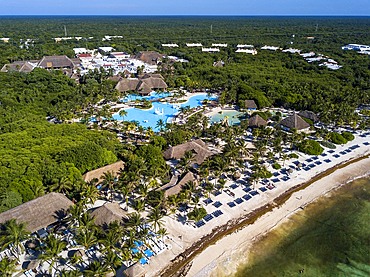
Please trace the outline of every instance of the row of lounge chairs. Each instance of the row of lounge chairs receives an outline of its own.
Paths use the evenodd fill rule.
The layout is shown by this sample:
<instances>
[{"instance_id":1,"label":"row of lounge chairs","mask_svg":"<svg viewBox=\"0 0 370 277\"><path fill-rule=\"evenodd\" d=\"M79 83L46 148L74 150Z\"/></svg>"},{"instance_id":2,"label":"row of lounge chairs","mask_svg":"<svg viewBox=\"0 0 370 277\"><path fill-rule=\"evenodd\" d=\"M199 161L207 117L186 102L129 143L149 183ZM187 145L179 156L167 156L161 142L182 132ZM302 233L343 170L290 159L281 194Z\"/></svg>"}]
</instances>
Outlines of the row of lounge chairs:
<instances>
[{"instance_id":1,"label":"row of lounge chairs","mask_svg":"<svg viewBox=\"0 0 370 277\"><path fill-rule=\"evenodd\" d=\"M217 210L211 213L206 215L203 219L199 221L194 224L195 226L195 227L199 228L203 226L208 222L217 217L221 216L224 213L221 210Z\"/></svg>"}]
</instances>

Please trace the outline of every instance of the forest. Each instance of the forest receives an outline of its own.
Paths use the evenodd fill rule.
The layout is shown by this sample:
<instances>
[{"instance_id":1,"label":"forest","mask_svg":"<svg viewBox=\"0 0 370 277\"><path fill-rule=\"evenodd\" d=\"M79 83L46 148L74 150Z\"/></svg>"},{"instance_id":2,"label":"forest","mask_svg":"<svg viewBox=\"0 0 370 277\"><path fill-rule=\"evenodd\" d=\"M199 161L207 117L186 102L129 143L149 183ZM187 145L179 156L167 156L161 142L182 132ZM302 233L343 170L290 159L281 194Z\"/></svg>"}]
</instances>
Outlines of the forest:
<instances>
[{"instance_id":1,"label":"forest","mask_svg":"<svg viewBox=\"0 0 370 277\"><path fill-rule=\"evenodd\" d=\"M369 56L341 50L341 46L350 43L370 44L369 17L328 18L322 17L121 17L0 17L0 37L11 37L9 44L0 42L0 69L4 64L17 60L34 60L46 55L66 55L73 58L73 47L96 48L100 46L113 46L116 50L135 54L141 51L150 50L187 59L190 63L177 63L161 67L161 71L170 87L175 88L182 86L188 89L216 89L221 91L220 104L235 104L242 107L245 99L254 99L259 107L275 106L301 110L310 110L319 113L322 121L337 124L350 123L359 119L355 110L360 104L370 104L370 69ZM64 120L70 119L78 112L103 99L116 101L120 96L114 88L115 83L107 79L107 74L103 72L93 72L78 83L57 71L50 72L42 69L36 69L29 74L15 73L0 73L0 212L52 190L66 178L73 183L80 179L85 172L113 162L122 157L137 167L144 161L148 163L146 171L152 175L159 170L165 175L166 168L160 151L168 144L174 145L183 142L184 138L189 138L189 132L180 129L174 134L164 134L162 139L155 137L150 145L133 149L117 140L116 134L108 131L89 130L84 124L51 124L45 118L54 117ZM260 50L256 56L235 53L235 46L240 43L252 44L258 47L268 45L298 48L305 52L314 51L331 57L344 66L340 70L334 71L308 63L298 55ZM228 43L229 47L216 54L203 53L198 49L185 48L185 42L200 42L209 47L212 43ZM80 36L84 39L55 43L53 38L64 36L65 25L69 36ZM101 42L104 35L122 35L123 39ZM161 43L177 43L181 46L176 49L163 49ZM213 62L224 61L225 67L214 67ZM24 39L32 39L33 43L24 46ZM184 133L182 138L176 137Z\"/></svg>"}]
</instances>

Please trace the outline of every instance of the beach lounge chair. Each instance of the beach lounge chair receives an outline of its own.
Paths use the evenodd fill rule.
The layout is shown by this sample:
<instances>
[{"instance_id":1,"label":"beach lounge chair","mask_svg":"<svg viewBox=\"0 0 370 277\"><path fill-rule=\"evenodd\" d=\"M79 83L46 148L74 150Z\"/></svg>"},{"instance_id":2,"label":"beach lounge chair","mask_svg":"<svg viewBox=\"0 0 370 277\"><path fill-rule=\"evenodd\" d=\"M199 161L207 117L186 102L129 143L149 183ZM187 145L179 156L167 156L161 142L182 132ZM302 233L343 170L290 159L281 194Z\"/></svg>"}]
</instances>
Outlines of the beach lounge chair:
<instances>
[{"instance_id":1,"label":"beach lounge chair","mask_svg":"<svg viewBox=\"0 0 370 277\"><path fill-rule=\"evenodd\" d=\"M213 203L213 206L217 208L220 208L218 207L222 206L222 203L220 201L216 201L218 202Z\"/></svg>"},{"instance_id":2,"label":"beach lounge chair","mask_svg":"<svg viewBox=\"0 0 370 277\"><path fill-rule=\"evenodd\" d=\"M240 198L238 198L234 200L235 203L240 204L243 202L245 202Z\"/></svg>"},{"instance_id":3,"label":"beach lounge chair","mask_svg":"<svg viewBox=\"0 0 370 277\"><path fill-rule=\"evenodd\" d=\"M254 190L253 189L250 193L250 195L255 196L259 194L258 191Z\"/></svg>"},{"instance_id":4,"label":"beach lounge chair","mask_svg":"<svg viewBox=\"0 0 370 277\"><path fill-rule=\"evenodd\" d=\"M146 249L145 251L144 249L144 253L147 258L149 258L153 256L154 256L153 250L152 252L150 249Z\"/></svg>"},{"instance_id":5,"label":"beach lounge chair","mask_svg":"<svg viewBox=\"0 0 370 277\"><path fill-rule=\"evenodd\" d=\"M203 219L207 222L208 222L214 218L212 214L207 214Z\"/></svg>"},{"instance_id":6,"label":"beach lounge chair","mask_svg":"<svg viewBox=\"0 0 370 277\"><path fill-rule=\"evenodd\" d=\"M249 194L245 194L242 198L246 201L250 200L252 198Z\"/></svg>"},{"instance_id":7,"label":"beach lounge chair","mask_svg":"<svg viewBox=\"0 0 370 277\"><path fill-rule=\"evenodd\" d=\"M242 190L247 193L251 191L252 189L249 187L247 187Z\"/></svg>"},{"instance_id":8,"label":"beach lounge chair","mask_svg":"<svg viewBox=\"0 0 370 277\"><path fill-rule=\"evenodd\" d=\"M148 264L148 260L147 259L143 257L144 258L142 258L139 260L140 264L144 265L147 264Z\"/></svg>"},{"instance_id":9,"label":"beach lounge chair","mask_svg":"<svg viewBox=\"0 0 370 277\"><path fill-rule=\"evenodd\" d=\"M222 192L218 190L216 191L214 191L213 194L214 196L218 196L218 195L222 194Z\"/></svg>"},{"instance_id":10,"label":"beach lounge chair","mask_svg":"<svg viewBox=\"0 0 370 277\"><path fill-rule=\"evenodd\" d=\"M214 217L218 217L224 213L220 210L217 210L212 213L212 214Z\"/></svg>"},{"instance_id":11,"label":"beach lounge chair","mask_svg":"<svg viewBox=\"0 0 370 277\"><path fill-rule=\"evenodd\" d=\"M228 202L227 205L231 208L235 207L237 205L233 202Z\"/></svg>"},{"instance_id":12,"label":"beach lounge chair","mask_svg":"<svg viewBox=\"0 0 370 277\"><path fill-rule=\"evenodd\" d=\"M195 223L196 227L200 228L201 227L205 225L205 222L202 220L199 221Z\"/></svg>"},{"instance_id":13,"label":"beach lounge chair","mask_svg":"<svg viewBox=\"0 0 370 277\"><path fill-rule=\"evenodd\" d=\"M235 189L239 186L236 184L232 184L230 187L230 188Z\"/></svg>"},{"instance_id":14,"label":"beach lounge chair","mask_svg":"<svg viewBox=\"0 0 370 277\"><path fill-rule=\"evenodd\" d=\"M264 187L260 187L259 190L263 192L267 191L268 190Z\"/></svg>"},{"instance_id":15,"label":"beach lounge chair","mask_svg":"<svg viewBox=\"0 0 370 277\"><path fill-rule=\"evenodd\" d=\"M214 201L212 199L208 198L203 201L206 205L213 203L212 202Z\"/></svg>"}]
</instances>

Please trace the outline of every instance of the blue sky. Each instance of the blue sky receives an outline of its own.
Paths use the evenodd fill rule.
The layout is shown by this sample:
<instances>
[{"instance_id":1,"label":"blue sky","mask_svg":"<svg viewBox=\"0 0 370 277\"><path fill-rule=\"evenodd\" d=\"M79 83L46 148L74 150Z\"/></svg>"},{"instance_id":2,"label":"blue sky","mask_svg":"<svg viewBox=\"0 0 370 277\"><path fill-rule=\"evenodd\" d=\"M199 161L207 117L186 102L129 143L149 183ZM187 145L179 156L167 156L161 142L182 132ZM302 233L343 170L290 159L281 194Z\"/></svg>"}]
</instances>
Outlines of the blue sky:
<instances>
[{"instance_id":1,"label":"blue sky","mask_svg":"<svg viewBox=\"0 0 370 277\"><path fill-rule=\"evenodd\" d=\"M370 0L355 0L351 1L345 0L179 0L140 0L136 1L118 0L0 0L0 15L355 15L370 16Z\"/></svg>"}]
</instances>

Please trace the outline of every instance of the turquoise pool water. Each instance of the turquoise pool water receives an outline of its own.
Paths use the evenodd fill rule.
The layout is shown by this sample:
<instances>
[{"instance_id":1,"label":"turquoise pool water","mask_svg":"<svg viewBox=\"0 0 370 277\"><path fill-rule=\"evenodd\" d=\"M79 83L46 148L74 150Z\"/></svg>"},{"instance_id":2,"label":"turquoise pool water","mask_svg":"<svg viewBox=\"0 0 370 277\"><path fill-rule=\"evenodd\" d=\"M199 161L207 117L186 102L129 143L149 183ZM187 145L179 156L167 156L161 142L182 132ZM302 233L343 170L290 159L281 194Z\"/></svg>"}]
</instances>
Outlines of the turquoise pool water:
<instances>
[{"instance_id":1,"label":"turquoise pool water","mask_svg":"<svg viewBox=\"0 0 370 277\"><path fill-rule=\"evenodd\" d=\"M173 95L169 92L151 92L150 94L146 96L142 96L137 94L131 94L121 100L121 102L125 103L130 101L141 100L145 99L148 100L161 99Z\"/></svg>"},{"instance_id":2,"label":"turquoise pool water","mask_svg":"<svg viewBox=\"0 0 370 277\"><path fill-rule=\"evenodd\" d=\"M211 124L220 122L221 121L226 117L228 117L228 121L229 125L236 125L240 124L240 120L238 116L244 115L243 114L243 113L233 110L229 110L225 111L222 111L222 114L218 113L212 116L211 115L210 122Z\"/></svg>"},{"instance_id":3,"label":"turquoise pool water","mask_svg":"<svg viewBox=\"0 0 370 277\"><path fill-rule=\"evenodd\" d=\"M113 115L113 118L117 120L134 121L138 121L142 127L151 127L155 131L160 131L156 126L159 119L161 119L166 123L170 121L178 112L178 108L189 106L192 108L202 105L202 101L206 99L212 100L217 99L213 96L209 97L206 93L202 93L190 97L188 101L180 104L173 104L167 103L153 102L153 106L150 110L145 110L134 108L130 108L126 109L127 115L123 118L117 113ZM154 95L154 98L158 98L158 96ZM153 95L151 95L147 97L153 97ZM141 97L136 99L142 99Z\"/></svg>"}]
</instances>

